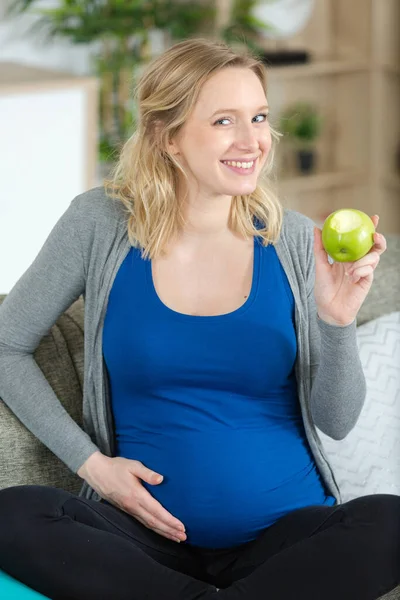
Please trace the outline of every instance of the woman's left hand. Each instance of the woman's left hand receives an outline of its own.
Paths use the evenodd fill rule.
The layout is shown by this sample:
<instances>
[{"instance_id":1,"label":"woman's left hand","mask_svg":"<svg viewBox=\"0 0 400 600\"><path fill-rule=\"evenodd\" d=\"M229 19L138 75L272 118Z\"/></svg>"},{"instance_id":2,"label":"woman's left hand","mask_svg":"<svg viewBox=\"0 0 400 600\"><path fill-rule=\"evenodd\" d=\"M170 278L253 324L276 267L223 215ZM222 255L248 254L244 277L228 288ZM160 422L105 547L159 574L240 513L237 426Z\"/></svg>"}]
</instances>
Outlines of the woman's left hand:
<instances>
[{"instance_id":1,"label":"woman's left hand","mask_svg":"<svg viewBox=\"0 0 400 600\"><path fill-rule=\"evenodd\" d=\"M344 326L353 322L370 289L373 279L374 271L378 264L382 253L386 251L387 245L385 236L374 232L374 245L365 257L353 262L339 262L329 263L327 254L322 244L322 231L315 226L314 231L314 252L316 264L316 268L314 292L318 315L323 320L331 324ZM378 214L371 217L376 230L379 219Z\"/></svg>"}]
</instances>

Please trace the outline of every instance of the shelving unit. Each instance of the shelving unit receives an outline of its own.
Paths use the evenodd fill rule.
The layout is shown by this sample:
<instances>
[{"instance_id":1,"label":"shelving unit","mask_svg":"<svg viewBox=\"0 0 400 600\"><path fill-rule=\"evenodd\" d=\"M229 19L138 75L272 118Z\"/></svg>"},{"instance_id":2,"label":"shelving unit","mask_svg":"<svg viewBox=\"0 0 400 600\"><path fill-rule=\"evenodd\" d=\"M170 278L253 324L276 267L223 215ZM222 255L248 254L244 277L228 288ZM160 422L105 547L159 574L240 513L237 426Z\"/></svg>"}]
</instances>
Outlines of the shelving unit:
<instances>
[{"instance_id":1,"label":"shelving unit","mask_svg":"<svg viewBox=\"0 0 400 600\"><path fill-rule=\"evenodd\" d=\"M281 201L284 205L308 215L320 225L329 213L339 208L348 207L358 208L370 214L380 214L379 230L385 233L400 233L400 168L399 162L400 132L400 0L316 0L314 13L306 28L298 36L280 42L280 48L306 49L313 59L307 64L284 67L266 67L269 84L268 97L273 121L277 126L280 113L289 104L298 100L311 101L319 107L324 119L324 130L316 145L317 153L317 166L313 175L300 175L295 166L292 148L282 137L276 153L276 173ZM266 51L274 49L275 41L259 40Z\"/></svg>"},{"instance_id":2,"label":"shelving unit","mask_svg":"<svg viewBox=\"0 0 400 600\"><path fill-rule=\"evenodd\" d=\"M305 176L300 175L286 178L281 178L280 183L281 191L286 194L290 194L298 192L319 191L351 185L361 185L366 175L366 174L353 170L332 172L318 172L311 175Z\"/></svg>"},{"instance_id":3,"label":"shelving unit","mask_svg":"<svg viewBox=\"0 0 400 600\"><path fill-rule=\"evenodd\" d=\"M285 67L268 67L268 74L270 81L285 79L291 79L307 77L313 77L319 75L324 75L357 72L366 72L370 69L368 62L356 60L322 60L310 63L294 65Z\"/></svg>"}]
</instances>

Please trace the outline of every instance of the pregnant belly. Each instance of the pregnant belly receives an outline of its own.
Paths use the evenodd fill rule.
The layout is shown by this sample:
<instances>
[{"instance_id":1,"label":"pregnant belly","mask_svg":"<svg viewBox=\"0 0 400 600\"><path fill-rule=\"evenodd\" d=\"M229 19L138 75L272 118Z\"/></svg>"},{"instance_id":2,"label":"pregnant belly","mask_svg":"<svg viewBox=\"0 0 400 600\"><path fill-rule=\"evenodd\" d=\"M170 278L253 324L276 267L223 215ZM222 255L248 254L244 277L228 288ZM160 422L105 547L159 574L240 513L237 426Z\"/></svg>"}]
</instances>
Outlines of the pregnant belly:
<instances>
[{"instance_id":1,"label":"pregnant belly","mask_svg":"<svg viewBox=\"0 0 400 600\"><path fill-rule=\"evenodd\" d=\"M132 442L120 445L119 455L142 461L145 466L162 474L165 480L159 485L142 484L162 505L171 514L182 521L186 527L187 543L203 547L223 548L243 544L256 538L260 532L291 509L309 504L309 496L301 485L311 475L314 468L309 452L298 432L288 431L269 435L265 432L235 430L227 432L201 433L190 432L189 436L152 435L149 443Z\"/></svg>"}]
</instances>

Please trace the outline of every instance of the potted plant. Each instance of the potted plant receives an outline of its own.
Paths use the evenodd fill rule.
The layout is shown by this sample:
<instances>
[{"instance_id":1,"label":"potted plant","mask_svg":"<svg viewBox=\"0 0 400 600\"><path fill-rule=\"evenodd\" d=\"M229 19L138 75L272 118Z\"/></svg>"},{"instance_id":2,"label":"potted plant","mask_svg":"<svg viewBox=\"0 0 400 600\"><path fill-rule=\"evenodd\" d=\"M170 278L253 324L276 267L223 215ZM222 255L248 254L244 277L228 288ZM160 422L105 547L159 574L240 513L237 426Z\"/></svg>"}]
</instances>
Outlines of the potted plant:
<instances>
[{"instance_id":1,"label":"potted plant","mask_svg":"<svg viewBox=\"0 0 400 600\"><path fill-rule=\"evenodd\" d=\"M106 171L125 140L136 128L136 110L130 90L136 76L144 65L151 60L149 33L152 29L162 31L166 47L180 40L196 35L208 36L213 33L230 44L235 41L245 43L254 50L262 51L254 39L257 27L266 26L250 15L255 0L235 0L228 24L218 31L216 27L216 9L214 0L148 0L144 2L140 0L59 0L58 6L51 8L41 8L41 0L12 0L6 15L11 17L27 11L34 12L41 17L32 29L43 27L47 34L45 42L57 37L64 37L76 44L96 44L99 49L93 59L93 73L98 76L100 84L99 100L100 120L99 159Z\"/></svg>"},{"instance_id":2,"label":"potted plant","mask_svg":"<svg viewBox=\"0 0 400 600\"><path fill-rule=\"evenodd\" d=\"M27 11L40 17L32 28L32 32L42 29L45 34L44 42L47 43L58 37L66 38L74 44L96 44L92 57L93 73L99 78L99 127L100 131L99 148L99 162L111 164L121 145L135 128L136 119L135 108L130 90L137 71L151 59L149 32L154 29L162 31L166 45L199 32L207 32L215 19L215 9L213 0L183 0L179 3L173 0L125 0L60 0L55 7L44 8L40 0L12 0L6 15L10 18Z\"/></svg>"},{"instance_id":3,"label":"potted plant","mask_svg":"<svg viewBox=\"0 0 400 600\"><path fill-rule=\"evenodd\" d=\"M260 0L231 0L231 3L228 23L218 32L222 40L229 44L234 48L244 46L248 47L263 60L265 54L265 50L260 44L260 32L272 32L276 29L270 24L257 18L254 14L255 10ZM272 0L264 0L265 4Z\"/></svg>"},{"instance_id":4,"label":"potted plant","mask_svg":"<svg viewBox=\"0 0 400 600\"><path fill-rule=\"evenodd\" d=\"M295 149L297 166L301 173L307 174L311 172L315 169L316 157L315 141L319 137L322 127L322 119L316 106L307 102L297 102L287 107L282 114L280 120L280 130L285 137L291 141Z\"/></svg>"}]
</instances>

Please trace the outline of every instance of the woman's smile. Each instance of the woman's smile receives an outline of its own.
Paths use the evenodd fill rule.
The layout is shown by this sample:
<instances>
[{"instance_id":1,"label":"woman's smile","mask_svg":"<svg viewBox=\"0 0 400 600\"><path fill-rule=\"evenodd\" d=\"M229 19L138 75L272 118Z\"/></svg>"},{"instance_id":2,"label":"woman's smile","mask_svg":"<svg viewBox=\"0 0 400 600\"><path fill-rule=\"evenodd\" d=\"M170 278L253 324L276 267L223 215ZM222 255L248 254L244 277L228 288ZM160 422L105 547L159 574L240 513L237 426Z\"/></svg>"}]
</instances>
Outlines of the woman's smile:
<instances>
[{"instance_id":1,"label":"woman's smile","mask_svg":"<svg viewBox=\"0 0 400 600\"><path fill-rule=\"evenodd\" d=\"M222 165L223 165L228 169L235 173L236 173L240 175L249 175L255 172L256 163L258 159L255 159L252 163L250 167L238 167L231 164L227 164L226 162L220 161ZM244 163L247 165L250 163Z\"/></svg>"}]
</instances>

